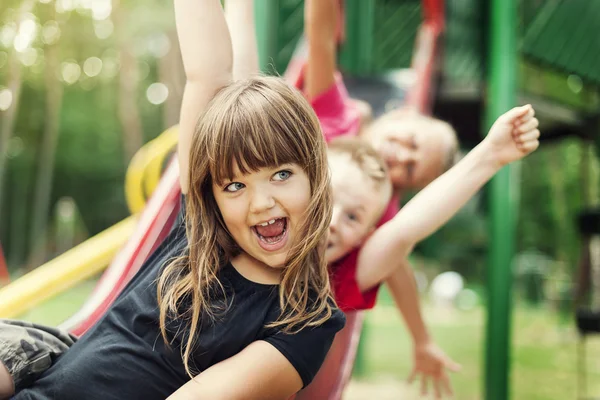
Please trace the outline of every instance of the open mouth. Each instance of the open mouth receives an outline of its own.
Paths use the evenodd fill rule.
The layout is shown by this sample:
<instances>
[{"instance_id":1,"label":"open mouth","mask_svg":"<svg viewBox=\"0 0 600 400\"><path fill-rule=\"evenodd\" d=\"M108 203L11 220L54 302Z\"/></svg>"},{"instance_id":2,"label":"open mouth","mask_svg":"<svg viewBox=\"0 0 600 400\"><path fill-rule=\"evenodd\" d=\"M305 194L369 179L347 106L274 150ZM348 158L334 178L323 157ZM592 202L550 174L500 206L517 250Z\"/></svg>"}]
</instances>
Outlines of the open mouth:
<instances>
[{"instance_id":1,"label":"open mouth","mask_svg":"<svg viewBox=\"0 0 600 400\"><path fill-rule=\"evenodd\" d=\"M259 244L264 250L271 251L277 250L284 246L286 237L287 239L288 225L287 218L283 217L284 218L276 218L253 226L252 229L258 239Z\"/></svg>"}]
</instances>

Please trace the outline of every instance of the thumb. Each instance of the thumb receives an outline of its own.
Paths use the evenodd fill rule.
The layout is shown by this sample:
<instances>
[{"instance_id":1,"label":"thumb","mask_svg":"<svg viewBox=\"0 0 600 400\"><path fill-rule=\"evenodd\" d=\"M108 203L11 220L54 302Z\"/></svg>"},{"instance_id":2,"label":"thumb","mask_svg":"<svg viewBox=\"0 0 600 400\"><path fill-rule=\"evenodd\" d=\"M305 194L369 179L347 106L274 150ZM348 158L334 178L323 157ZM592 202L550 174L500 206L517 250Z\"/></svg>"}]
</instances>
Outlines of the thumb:
<instances>
[{"instance_id":1,"label":"thumb","mask_svg":"<svg viewBox=\"0 0 600 400\"><path fill-rule=\"evenodd\" d=\"M533 107L529 104L527 105L522 106L518 107L515 107L508 111L499 118L502 118L505 122L510 123L514 123L517 119L522 117L526 115L532 108Z\"/></svg>"},{"instance_id":2,"label":"thumb","mask_svg":"<svg viewBox=\"0 0 600 400\"><path fill-rule=\"evenodd\" d=\"M452 372L459 372L462 368L462 366L451 359L450 358L446 358L444 362L445 367Z\"/></svg>"}]
</instances>

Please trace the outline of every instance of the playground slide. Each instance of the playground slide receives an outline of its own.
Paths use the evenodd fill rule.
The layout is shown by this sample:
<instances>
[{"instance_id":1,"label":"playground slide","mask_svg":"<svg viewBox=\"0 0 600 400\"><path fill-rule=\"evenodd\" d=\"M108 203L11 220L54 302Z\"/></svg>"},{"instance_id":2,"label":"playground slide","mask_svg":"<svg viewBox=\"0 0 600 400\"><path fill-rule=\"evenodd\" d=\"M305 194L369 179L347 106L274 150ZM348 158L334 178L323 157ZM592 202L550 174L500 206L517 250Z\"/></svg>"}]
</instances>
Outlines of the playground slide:
<instances>
[{"instance_id":1,"label":"playground slide","mask_svg":"<svg viewBox=\"0 0 600 400\"><path fill-rule=\"evenodd\" d=\"M6 286L0 289L0 318L13 318L40 304L54 296L84 280L94 276L104 269L134 229L136 222L136 217L132 216L115 225L65 253L52 260Z\"/></svg>"},{"instance_id":2,"label":"playground slide","mask_svg":"<svg viewBox=\"0 0 600 400\"><path fill-rule=\"evenodd\" d=\"M125 243L133 243L139 236L147 238L149 242L141 241L140 247L133 250L131 244L118 254L125 254L126 249L136 259L152 250L154 246L148 247L148 243L158 241L160 234L140 230L140 225L149 228L156 226L163 226L167 220L162 212L155 211L155 207L142 214L139 225L137 216L130 217L61 255L8 285L0 290L0 318L13 318L102 271L110 262L111 266L103 276L86 305L77 315L77 319L70 319L66 327L76 327L75 321L82 320L85 313L90 313L94 305L100 304L110 291L106 287L123 286L117 284L121 277L132 276L130 261L122 256L115 256ZM135 211L143 207L146 200L143 191L158 183L162 166L176 143L177 131L175 126L141 148L130 164L126 181L129 207ZM169 205L172 209L178 205L178 195L163 190L167 199L172 199ZM156 214L156 218L149 217L150 213Z\"/></svg>"},{"instance_id":3,"label":"playground slide","mask_svg":"<svg viewBox=\"0 0 600 400\"><path fill-rule=\"evenodd\" d=\"M177 162L171 162L154 194L141 214L137 224L122 250L118 253L109 267L103 275L96 288L84 305L78 312L61 325L61 328L69 330L77 336L84 334L106 311L129 281L138 271L143 263L169 231L176 217L179 203L179 195L178 166Z\"/></svg>"}]
</instances>

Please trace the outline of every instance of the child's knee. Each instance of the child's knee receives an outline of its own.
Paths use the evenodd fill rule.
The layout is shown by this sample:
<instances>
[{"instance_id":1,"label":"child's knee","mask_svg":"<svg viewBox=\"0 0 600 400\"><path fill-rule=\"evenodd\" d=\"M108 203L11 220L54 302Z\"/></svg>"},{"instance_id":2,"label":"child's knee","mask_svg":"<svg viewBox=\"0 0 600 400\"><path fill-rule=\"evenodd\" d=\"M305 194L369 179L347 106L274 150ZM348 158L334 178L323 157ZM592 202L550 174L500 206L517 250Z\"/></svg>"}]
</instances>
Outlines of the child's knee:
<instances>
[{"instance_id":1,"label":"child's knee","mask_svg":"<svg viewBox=\"0 0 600 400\"><path fill-rule=\"evenodd\" d=\"M1 397L5 390L9 392L21 389L32 384L35 380L51 366L55 359L67 350L74 342L75 338L57 329L45 327L22 321L0 320L0 360L6 370L1 372L0 385Z\"/></svg>"}]
</instances>

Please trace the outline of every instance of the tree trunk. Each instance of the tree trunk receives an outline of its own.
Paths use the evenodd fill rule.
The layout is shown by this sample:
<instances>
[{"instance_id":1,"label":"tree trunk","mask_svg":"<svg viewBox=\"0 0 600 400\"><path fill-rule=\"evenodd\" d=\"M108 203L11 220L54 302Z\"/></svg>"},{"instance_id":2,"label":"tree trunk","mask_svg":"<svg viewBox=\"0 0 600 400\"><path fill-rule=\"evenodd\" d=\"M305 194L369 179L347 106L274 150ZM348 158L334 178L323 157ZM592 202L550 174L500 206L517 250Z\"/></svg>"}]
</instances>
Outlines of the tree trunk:
<instances>
[{"instance_id":1,"label":"tree trunk","mask_svg":"<svg viewBox=\"0 0 600 400\"><path fill-rule=\"evenodd\" d=\"M8 152L8 148L10 140L13 134L14 126L17 114L20 96L22 81L21 65L16 54L13 52L9 57L9 65L8 88L12 94L12 102L9 108L5 111L0 113L0 117L1 121L0 126L0 220L2 220L3 201L7 191L4 190L4 182L7 170Z\"/></svg>"},{"instance_id":2,"label":"tree trunk","mask_svg":"<svg viewBox=\"0 0 600 400\"><path fill-rule=\"evenodd\" d=\"M179 116L185 82L185 76L178 41L175 30L170 30L168 35L171 45L169 52L160 60L159 67L159 80L166 85L169 91L169 95L164 105L164 128L168 128L179 123Z\"/></svg>"},{"instance_id":3,"label":"tree trunk","mask_svg":"<svg viewBox=\"0 0 600 400\"><path fill-rule=\"evenodd\" d=\"M124 152L124 163L126 167L135 153L143 145L143 129L139 110L137 102L137 96L139 75L137 61L133 53L132 41L126 31L127 9L118 1L113 1L113 7L115 19L116 31L118 38L120 58L119 92L118 113L122 129Z\"/></svg>"},{"instance_id":4,"label":"tree trunk","mask_svg":"<svg viewBox=\"0 0 600 400\"><path fill-rule=\"evenodd\" d=\"M46 261L47 247L47 232L56 150L59 135L61 106L63 94L63 86L56 76L59 66L58 44L47 46L45 53L46 66L45 71L46 95L46 111L44 128L35 189L32 219L32 227L30 233L30 255L29 266L35 268Z\"/></svg>"},{"instance_id":5,"label":"tree trunk","mask_svg":"<svg viewBox=\"0 0 600 400\"><path fill-rule=\"evenodd\" d=\"M0 113L0 117L1 121L0 126L0 222L2 219L3 201L5 196L4 183L7 167L7 156L8 146L14 130L14 126L17 114L22 84L22 76L21 65L16 54L12 50L9 54L8 66L9 70L7 82L8 82L8 88L12 94L12 102L9 108L5 111ZM20 26L21 17L32 10L33 4L33 0L24 0L17 15L17 32Z\"/></svg>"}]
</instances>

